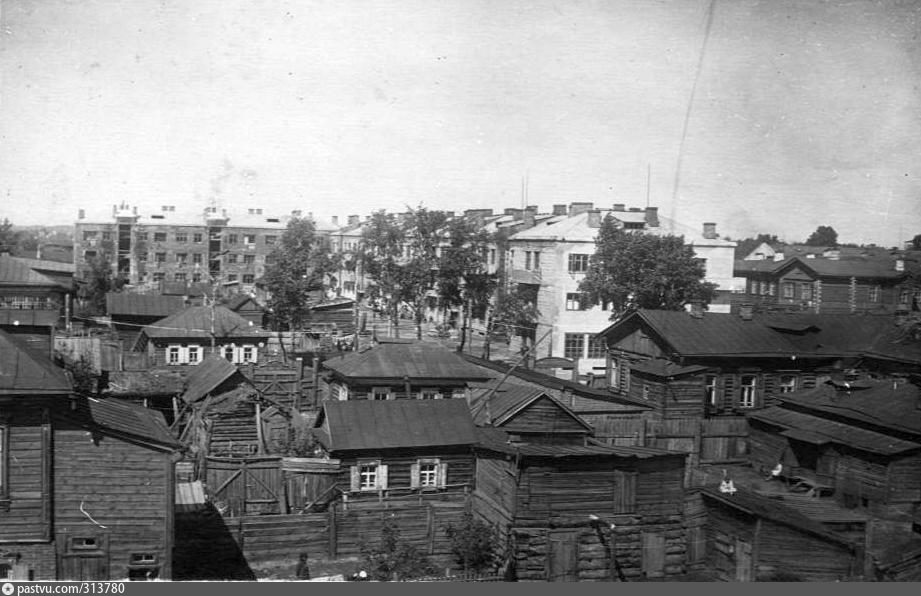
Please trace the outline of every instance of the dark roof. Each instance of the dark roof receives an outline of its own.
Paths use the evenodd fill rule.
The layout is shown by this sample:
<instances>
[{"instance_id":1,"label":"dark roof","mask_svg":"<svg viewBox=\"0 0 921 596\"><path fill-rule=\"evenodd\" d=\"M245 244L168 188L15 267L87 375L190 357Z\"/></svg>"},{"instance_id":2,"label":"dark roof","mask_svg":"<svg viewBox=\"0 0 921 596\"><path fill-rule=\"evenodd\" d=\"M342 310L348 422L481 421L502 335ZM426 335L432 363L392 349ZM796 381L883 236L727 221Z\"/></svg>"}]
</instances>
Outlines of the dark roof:
<instances>
[{"instance_id":1,"label":"dark roof","mask_svg":"<svg viewBox=\"0 0 921 596\"><path fill-rule=\"evenodd\" d=\"M238 310L247 303L250 302L256 307L261 310L261 306L251 295L239 293L233 296L226 304L227 308L234 311Z\"/></svg>"},{"instance_id":2,"label":"dark roof","mask_svg":"<svg viewBox=\"0 0 921 596\"><path fill-rule=\"evenodd\" d=\"M733 494L723 493L714 488L707 487L698 490L705 498L715 501L757 517L773 521L847 547L852 550L856 548L855 544L846 537L826 529L818 522L779 501L739 488Z\"/></svg>"},{"instance_id":3,"label":"dark roof","mask_svg":"<svg viewBox=\"0 0 921 596\"><path fill-rule=\"evenodd\" d=\"M208 306L193 306L144 327L143 334L150 338L189 338L210 339L211 335L212 307ZM223 306L214 306L213 310L214 316L214 335L219 338L253 338L268 337L269 333L256 326L252 326L251 322L234 312Z\"/></svg>"},{"instance_id":4,"label":"dark roof","mask_svg":"<svg viewBox=\"0 0 921 596\"><path fill-rule=\"evenodd\" d=\"M905 381L897 382L893 380L873 380L863 379L853 384L864 388L855 390L837 389L830 384L811 389L775 396L783 402L794 405L799 409L809 410L819 415L823 413L897 431L915 434L921 437L921 387Z\"/></svg>"},{"instance_id":5,"label":"dark roof","mask_svg":"<svg viewBox=\"0 0 921 596\"><path fill-rule=\"evenodd\" d=\"M647 459L657 457L686 457L686 453L669 451L662 449L649 447L627 446L595 445L576 446L568 445L550 445L523 443L510 443L508 434L498 428L482 427L477 429L477 447L501 453L534 457L559 459L577 457L599 457Z\"/></svg>"},{"instance_id":6,"label":"dark roof","mask_svg":"<svg viewBox=\"0 0 921 596\"><path fill-rule=\"evenodd\" d=\"M106 296L106 311L111 316L139 316L163 318L180 311L186 307L183 297L154 294L137 294L108 292Z\"/></svg>"},{"instance_id":7,"label":"dark roof","mask_svg":"<svg viewBox=\"0 0 921 596\"><path fill-rule=\"evenodd\" d=\"M166 447L177 448L181 445L171 434L162 413L115 398L102 399L88 398L84 407L88 407L89 413L94 424L122 436L126 436L156 443Z\"/></svg>"},{"instance_id":8,"label":"dark roof","mask_svg":"<svg viewBox=\"0 0 921 596\"><path fill-rule=\"evenodd\" d=\"M475 429L466 400L457 399L424 400L402 399L398 400L385 400L325 401L315 424L318 437L329 451L473 445L476 441Z\"/></svg>"},{"instance_id":9,"label":"dark roof","mask_svg":"<svg viewBox=\"0 0 921 596\"><path fill-rule=\"evenodd\" d=\"M476 380L491 377L488 373L464 361L456 352L432 343L417 342L410 344L383 344L364 351L349 353L340 358L334 358L324 361L323 366L346 378L393 379L402 380L406 376L413 380L428 379L451 380Z\"/></svg>"},{"instance_id":10,"label":"dark roof","mask_svg":"<svg viewBox=\"0 0 921 596\"><path fill-rule=\"evenodd\" d=\"M768 408L748 414L749 418L769 423L788 430L801 431L792 434L792 438L816 443L820 442L830 442L878 454L890 456L921 448L921 444L896 438L888 435L861 428L855 426L792 410L779 406L773 406Z\"/></svg>"},{"instance_id":11,"label":"dark roof","mask_svg":"<svg viewBox=\"0 0 921 596\"><path fill-rule=\"evenodd\" d=\"M21 394L70 394L73 390L66 372L55 365L47 354L39 352L21 342L12 335L0 330L0 394L16 395Z\"/></svg>"},{"instance_id":12,"label":"dark roof","mask_svg":"<svg viewBox=\"0 0 921 596\"><path fill-rule=\"evenodd\" d=\"M665 359L653 359L637 363L631 366L631 372L638 372L664 378L681 376L698 373L709 369L707 367L698 365L682 366Z\"/></svg>"},{"instance_id":13,"label":"dark roof","mask_svg":"<svg viewBox=\"0 0 921 596\"><path fill-rule=\"evenodd\" d=\"M310 307L312 311L339 310L345 310L354 308L354 300L345 298L312 304Z\"/></svg>"},{"instance_id":14,"label":"dark roof","mask_svg":"<svg viewBox=\"0 0 921 596\"><path fill-rule=\"evenodd\" d=\"M64 273L75 274L75 265L71 262L65 262L41 259L22 257L17 256L12 258L26 265L36 271L41 272L45 271L59 273Z\"/></svg>"},{"instance_id":15,"label":"dark roof","mask_svg":"<svg viewBox=\"0 0 921 596\"><path fill-rule=\"evenodd\" d=\"M769 260L735 260L734 265L734 273L742 275L749 273L766 273L779 274L788 269L796 267L803 268L817 277L848 277L882 279L898 279L907 275L904 271L895 271L895 259L887 255L883 257L846 257L835 259L825 257L807 258L800 256L789 257L779 261Z\"/></svg>"},{"instance_id":16,"label":"dark roof","mask_svg":"<svg viewBox=\"0 0 921 596\"><path fill-rule=\"evenodd\" d=\"M47 287L58 287L58 283L50 278L36 271L31 267L19 259L3 253L0 257L0 285Z\"/></svg>"},{"instance_id":17,"label":"dark roof","mask_svg":"<svg viewBox=\"0 0 921 596\"><path fill-rule=\"evenodd\" d=\"M204 358L202 362L192 368L187 381L187 388L182 398L185 402L190 403L200 400L210 393L235 374L239 374L245 382L245 378L235 365L219 355L213 354Z\"/></svg>"},{"instance_id":18,"label":"dark roof","mask_svg":"<svg viewBox=\"0 0 921 596\"><path fill-rule=\"evenodd\" d=\"M184 379L178 367L171 367L170 371L154 369L123 371L113 370L109 372L109 380L105 393L117 397L132 397L167 396L178 395L182 393L184 384Z\"/></svg>"},{"instance_id":19,"label":"dark roof","mask_svg":"<svg viewBox=\"0 0 921 596\"><path fill-rule=\"evenodd\" d=\"M592 427L566 406L544 391L524 386L508 386L493 392L491 390L481 391L471 406L475 424L490 424L494 426L502 426L533 403L542 398L548 399L561 409L561 415L569 415L587 430L592 432ZM487 416L487 396L489 396L488 405L489 420Z\"/></svg>"},{"instance_id":20,"label":"dark roof","mask_svg":"<svg viewBox=\"0 0 921 596\"><path fill-rule=\"evenodd\" d=\"M646 409L652 409L651 405L645 401L620 394L615 394L605 389L595 388L573 381L560 378L533 370L520 367L514 367L504 363L483 359L467 354L460 354L464 359L473 364L504 374L513 368L510 376L544 387L561 391L570 391L576 396L622 404L627 404Z\"/></svg>"}]
</instances>

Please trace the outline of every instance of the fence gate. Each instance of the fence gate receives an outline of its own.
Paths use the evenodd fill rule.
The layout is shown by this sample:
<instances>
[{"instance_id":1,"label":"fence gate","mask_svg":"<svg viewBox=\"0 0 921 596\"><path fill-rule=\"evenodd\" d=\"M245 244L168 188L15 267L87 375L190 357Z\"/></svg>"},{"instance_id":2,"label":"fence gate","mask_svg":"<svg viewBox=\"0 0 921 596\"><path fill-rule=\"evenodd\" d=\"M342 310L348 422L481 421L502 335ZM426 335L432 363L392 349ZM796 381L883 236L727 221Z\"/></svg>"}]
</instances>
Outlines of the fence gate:
<instances>
[{"instance_id":1,"label":"fence gate","mask_svg":"<svg viewBox=\"0 0 921 596\"><path fill-rule=\"evenodd\" d=\"M244 458L246 459L207 457L206 483L211 491L212 499L223 515L233 517L249 514L276 513L287 513L286 503L280 457Z\"/></svg>"}]
</instances>

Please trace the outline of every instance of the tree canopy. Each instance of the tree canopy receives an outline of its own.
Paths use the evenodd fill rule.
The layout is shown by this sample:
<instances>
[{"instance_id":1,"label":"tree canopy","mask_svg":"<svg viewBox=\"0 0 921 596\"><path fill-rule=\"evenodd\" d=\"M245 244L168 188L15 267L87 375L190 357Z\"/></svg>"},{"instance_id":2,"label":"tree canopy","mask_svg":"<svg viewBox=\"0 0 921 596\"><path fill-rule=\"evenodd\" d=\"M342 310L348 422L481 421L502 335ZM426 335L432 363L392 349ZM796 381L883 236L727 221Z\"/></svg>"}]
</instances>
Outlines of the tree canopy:
<instances>
[{"instance_id":1,"label":"tree canopy","mask_svg":"<svg viewBox=\"0 0 921 596\"><path fill-rule=\"evenodd\" d=\"M805 244L809 246L836 246L838 242L838 233L830 226L821 225L806 239Z\"/></svg>"},{"instance_id":2,"label":"tree canopy","mask_svg":"<svg viewBox=\"0 0 921 596\"><path fill-rule=\"evenodd\" d=\"M667 235L661 236L625 231L619 227L614 219L608 215L602 223L596 242L596 251L591 258L588 272L579 287L593 304L601 304L604 309L612 308L612 321L624 312L636 308L680 310L693 301L707 306L715 295L715 284L704 281L705 266L702 260L696 257L692 246L684 244L683 237Z\"/></svg>"},{"instance_id":3,"label":"tree canopy","mask_svg":"<svg viewBox=\"0 0 921 596\"><path fill-rule=\"evenodd\" d=\"M316 234L314 223L308 218L293 218L289 222L276 247L268 257L263 281L271 297L267 304L272 309L275 325L292 329L300 328L308 319L311 294L324 289L330 276L336 269L336 255L332 253L326 239Z\"/></svg>"}]
</instances>

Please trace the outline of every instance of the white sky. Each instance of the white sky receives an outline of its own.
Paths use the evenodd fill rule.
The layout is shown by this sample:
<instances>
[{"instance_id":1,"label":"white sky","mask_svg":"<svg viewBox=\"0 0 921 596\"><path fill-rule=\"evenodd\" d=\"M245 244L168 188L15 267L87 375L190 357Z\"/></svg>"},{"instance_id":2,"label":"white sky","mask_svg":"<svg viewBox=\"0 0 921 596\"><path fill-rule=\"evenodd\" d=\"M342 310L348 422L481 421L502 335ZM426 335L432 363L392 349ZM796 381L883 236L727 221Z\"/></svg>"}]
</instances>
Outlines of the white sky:
<instances>
[{"instance_id":1,"label":"white sky","mask_svg":"<svg viewBox=\"0 0 921 596\"><path fill-rule=\"evenodd\" d=\"M529 202L548 212L553 204L587 200L602 205L646 206L647 164L651 170L650 204L690 226L713 220L721 233L736 238L768 231L790 241L804 239L819 225L833 225L843 242L873 242L889 246L921 232L921 3L908 0L715 0L713 22L687 127L677 199L672 198L683 126L703 40L709 0L483 0L301 1L217 0L1 0L0 215L20 225L72 223L79 208L108 210L122 201L148 209L167 204L204 207L212 198L229 210L258 206L281 214L297 208L325 217L420 205L449 210L520 207L522 179L527 173Z\"/></svg>"}]
</instances>

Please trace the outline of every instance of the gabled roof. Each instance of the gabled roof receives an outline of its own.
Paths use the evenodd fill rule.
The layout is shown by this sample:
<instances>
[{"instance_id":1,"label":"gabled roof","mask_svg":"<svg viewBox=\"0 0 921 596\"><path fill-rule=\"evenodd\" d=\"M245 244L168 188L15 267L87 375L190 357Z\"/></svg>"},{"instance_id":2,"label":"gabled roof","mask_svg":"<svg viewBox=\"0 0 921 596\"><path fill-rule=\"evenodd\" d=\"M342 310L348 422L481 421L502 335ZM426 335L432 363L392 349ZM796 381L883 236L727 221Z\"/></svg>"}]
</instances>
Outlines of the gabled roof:
<instances>
[{"instance_id":1,"label":"gabled roof","mask_svg":"<svg viewBox=\"0 0 921 596\"><path fill-rule=\"evenodd\" d=\"M39 272L44 271L60 273L66 273L75 274L75 265L71 262L65 262L23 257L11 257L14 259Z\"/></svg>"},{"instance_id":2,"label":"gabled roof","mask_svg":"<svg viewBox=\"0 0 921 596\"><path fill-rule=\"evenodd\" d=\"M187 380L187 389L181 398L187 403L193 403L203 398L235 374L239 374L242 381L246 381L245 377L234 364L217 354L210 354L199 364L192 368Z\"/></svg>"},{"instance_id":3,"label":"gabled roof","mask_svg":"<svg viewBox=\"0 0 921 596\"><path fill-rule=\"evenodd\" d=\"M58 394L69 395L72 391L71 383L65 371L55 365L47 354L38 352L20 342L12 335L0 330L0 395L37 394L41 395Z\"/></svg>"},{"instance_id":4,"label":"gabled roof","mask_svg":"<svg viewBox=\"0 0 921 596\"><path fill-rule=\"evenodd\" d=\"M106 312L111 316L123 316L166 317L183 309L187 306L182 296L178 296L154 294L138 294L115 292L108 292L106 296Z\"/></svg>"},{"instance_id":5,"label":"gabled roof","mask_svg":"<svg viewBox=\"0 0 921 596\"><path fill-rule=\"evenodd\" d=\"M238 311L243 306L249 302L259 309L263 307L251 296L247 294L238 293L229 300L225 305L229 310Z\"/></svg>"},{"instance_id":6,"label":"gabled roof","mask_svg":"<svg viewBox=\"0 0 921 596\"><path fill-rule=\"evenodd\" d=\"M857 257L834 259L825 257L807 258L796 256L777 261L771 260L735 260L734 269L738 274L763 272L777 275L794 268L798 267L817 277L849 277L883 279L897 279L908 276L906 272L896 271L894 264L895 260L887 255L883 257L863 258Z\"/></svg>"},{"instance_id":7,"label":"gabled roof","mask_svg":"<svg viewBox=\"0 0 921 596\"><path fill-rule=\"evenodd\" d=\"M122 437L139 439L146 442L152 442L164 447L175 449L181 446L170 432L162 413L115 398L102 399L92 398L87 398L84 404L79 402L78 412L82 409L87 408L93 424Z\"/></svg>"},{"instance_id":8,"label":"gabled roof","mask_svg":"<svg viewBox=\"0 0 921 596\"><path fill-rule=\"evenodd\" d=\"M592 432L593 428L566 406L542 390L521 386L508 386L494 392L490 390L482 391L471 408L475 423L479 425L490 424L497 427L502 427L537 401L544 399L549 400L560 409L560 415L567 416L574 420L588 432ZM553 429L548 427L548 431Z\"/></svg>"},{"instance_id":9,"label":"gabled roof","mask_svg":"<svg viewBox=\"0 0 921 596\"><path fill-rule=\"evenodd\" d=\"M59 287L58 282L38 272L18 258L4 254L0 256L0 285L9 286Z\"/></svg>"},{"instance_id":10,"label":"gabled roof","mask_svg":"<svg viewBox=\"0 0 921 596\"><path fill-rule=\"evenodd\" d=\"M749 418L778 426L786 430L780 433L795 439L818 444L833 443L858 449L864 451L889 456L915 450L921 450L921 443L903 440L891 436L813 415L788 409L780 406L774 406L748 414Z\"/></svg>"},{"instance_id":11,"label":"gabled roof","mask_svg":"<svg viewBox=\"0 0 921 596\"><path fill-rule=\"evenodd\" d=\"M150 338L188 338L211 339L212 306L191 306L182 311L169 316L143 328L143 334ZM238 314L223 306L213 306L214 320L213 328L215 337L222 338L261 338L268 337L269 333L258 327L252 326L250 322Z\"/></svg>"},{"instance_id":12,"label":"gabled roof","mask_svg":"<svg viewBox=\"0 0 921 596\"><path fill-rule=\"evenodd\" d=\"M476 443L475 429L466 400L458 399L420 400L402 399L381 401L371 400L339 401L326 401L314 425L315 434L329 451L459 446Z\"/></svg>"},{"instance_id":13,"label":"gabled roof","mask_svg":"<svg viewBox=\"0 0 921 596\"><path fill-rule=\"evenodd\" d=\"M406 377L414 381L427 380L477 380L489 378L489 374L468 363L455 352L436 344L419 342L408 344L382 344L364 351L349 353L340 358L333 358L323 362L323 366L342 377L352 379L398 379L402 381Z\"/></svg>"},{"instance_id":14,"label":"gabled roof","mask_svg":"<svg viewBox=\"0 0 921 596\"><path fill-rule=\"evenodd\" d=\"M631 365L631 372L638 372L663 378L684 376L698 373L709 370L707 366L696 365L682 366L665 359L651 359Z\"/></svg>"},{"instance_id":15,"label":"gabled roof","mask_svg":"<svg viewBox=\"0 0 921 596\"><path fill-rule=\"evenodd\" d=\"M716 489L708 487L698 490L705 498L760 518L766 519L844 546L852 550L856 548L855 544L845 536L826 530L822 524L804 515L795 509L773 499L739 488L732 494L721 493Z\"/></svg>"}]
</instances>

